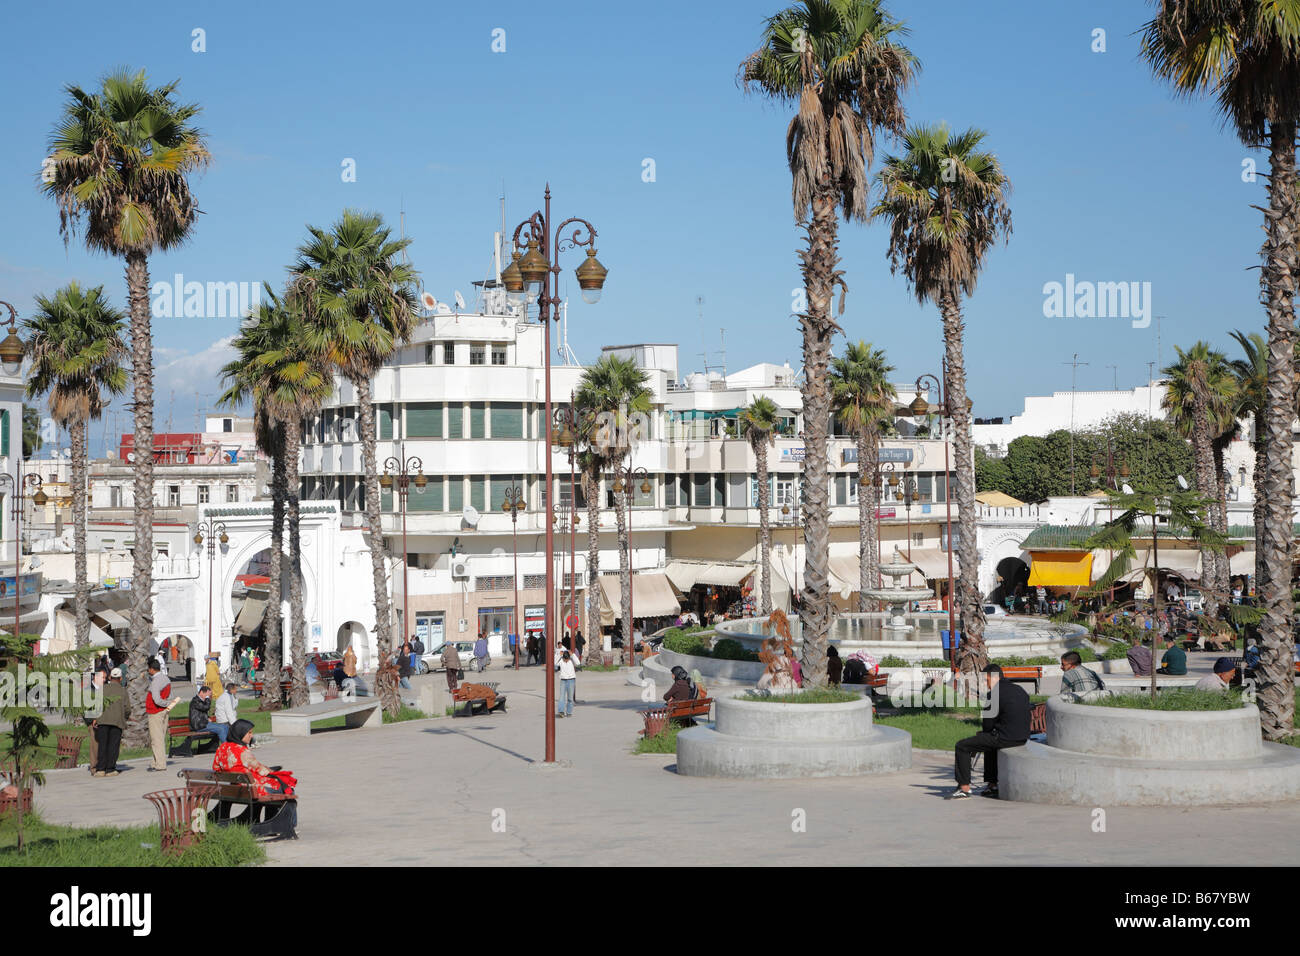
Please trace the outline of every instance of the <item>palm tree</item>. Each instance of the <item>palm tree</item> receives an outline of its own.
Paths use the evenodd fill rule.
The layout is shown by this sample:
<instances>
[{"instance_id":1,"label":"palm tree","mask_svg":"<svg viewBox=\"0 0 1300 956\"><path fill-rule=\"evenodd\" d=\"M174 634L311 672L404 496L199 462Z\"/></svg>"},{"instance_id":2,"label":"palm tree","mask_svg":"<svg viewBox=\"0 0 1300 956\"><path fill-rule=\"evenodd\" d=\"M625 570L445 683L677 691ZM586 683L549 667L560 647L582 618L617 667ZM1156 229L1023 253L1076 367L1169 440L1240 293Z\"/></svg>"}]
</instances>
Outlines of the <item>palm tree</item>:
<instances>
[{"instance_id":1,"label":"palm tree","mask_svg":"<svg viewBox=\"0 0 1300 956\"><path fill-rule=\"evenodd\" d=\"M1236 427L1236 382L1226 358L1203 341L1197 341L1187 351L1175 346L1179 361L1161 370L1169 380L1162 404L1177 432L1190 440L1195 466L1197 487L1207 502L1207 523L1216 531L1226 534L1226 501L1222 477L1221 452L1216 453L1216 443L1225 432L1231 437ZM1211 548L1201 548L1202 578L1207 584L1207 613L1214 615L1227 587L1227 558Z\"/></svg>"},{"instance_id":2,"label":"palm tree","mask_svg":"<svg viewBox=\"0 0 1300 956\"><path fill-rule=\"evenodd\" d=\"M830 374L833 403L841 420L854 432L858 456L858 498L860 529L860 573L858 611L868 611L867 588L878 587L878 526L875 501L868 492L867 469L878 461L882 425L893 420L897 393L887 376L896 369L888 364L883 350L874 349L869 342L847 343L844 357L834 359Z\"/></svg>"},{"instance_id":3,"label":"palm tree","mask_svg":"<svg viewBox=\"0 0 1300 956\"><path fill-rule=\"evenodd\" d=\"M47 396L50 413L55 422L69 430L71 442L71 469L75 578L75 647L86 648L89 640L88 580L86 556L86 473L88 457L87 422L99 419L105 406L104 394L115 395L126 389L127 377L123 364L128 353L123 338L125 315L107 302L101 285L84 291L74 280L51 296L36 296L36 313L23 324L30 335L26 347L32 362L27 387L28 398Z\"/></svg>"},{"instance_id":4,"label":"palm tree","mask_svg":"<svg viewBox=\"0 0 1300 956\"><path fill-rule=\"evenodd\" d=\"M760 525L761 573L761 614L765 617L772 613L771 588L771 564L770 495L768 465L768 447L775 443L775 434L780 410L774 401L766 396L757 396L740 413L740 429L742 436L747 439L754 453L757 465L758 503Z\"/></svg>"},{"instance_id":5,"label":"palm tree","mask_svg":"<svg viewBox=\"0 0 1300 956\"><path fill-rule=\"evenodd\" d=\"M960 537L958 547L960 564L956 592L964 641L958 665L969 677L985 663L983 599L978 586L974 462L971 431L971 405L967 397L964 363L962 297L972 294L989 250L999 239L1006 240L1011 233L1010 184L995 154L983 148L984 132L973 128L954 135L945 125L912 127L906 134L904 155L887 159L878 179L884 195L872 213L889 221L891 269L902 272L919 301L937 304L943 319L946 370L945 399L953 429Z\"/></svg>"},{"instance_id":6,"label":"palm tree","mask_svg":"<svg viewBox=\"0 0 1300 956\"><path fill-rule=\"evenodd\" d=\"M1300 104L1300 0L1161 0L1156 16L1144 26L1141 50L1157 77L1169 81L1180 96L1214 95L1219 112L1248 148L1268 144L1270 172L1265 180L1269 201L1266 211L1261 286L1268 322L1268 385L1265 412L1263 520L1256 525L1256 548L1263 556L1264 569L1257 592L1265 612L1260 625L1259 704L1264 735L1270 740L1291 736L1294 727L1293 658L1291 570L1292 508L1292 433L1295 387L1294 277L1300 267L1300 210L1297 205L1296 142Z\"/></svg>"},{"instance_id":7,"label":"palm tree","mask_svg":"<svg viewBox=\"0 0 1300 956\"><path fill-rule=\"evenodd\" d=\"M376 372L410 337L417 321L415 287L419 274L400 258L412 239L395 239L379 214L346 210L329 231L309 226L310 237L298 250L298 260L292 268L294 288L305 312L305 342L354 386L358 400L363 457L365 506L368 542L371 553L379 668L376 680L378 694L386 711L395 716L400 707L395 667L391 665L391 612L387 575L387 552L381 522L372 380Z\"/></svg>"},{"instance_id":8,"label":"palm tree","mask_svg":"<svg viewBox=\"0 0 1300 956\"><path fill-rule=\"evenodd\" d=\"M802 392L806 454L804 465L805 582L800 605L803 645L803 671L814 685L826 681L826 652L833 609L829 587L829 517L827 445L832 403L827 376L836 324L830 313L835 286L841 287L840 314L846 285L838 265L838 210L849 220L868 220L869 172L878 133L900 132L906 124L900 96L919 68L913 56L900 42L907 30L887 13L880 0L803 0L767 19L759 48L742 63L740 77L747 90L755 88L780 103L798 104L785 136L795 219L805 227L807 247L799 253L806 301L797 312L803 339L804 382Z\"/></svg>"},{"instance_id":9,"label":"palm tree","mask_svg":"<svg viewBox=\"0 0 1300 956\"><path fill-rule=\"evenodd\" d=\"M235 383L222 399L228 404L239 393L250 394L256 406L280 426L284 498L289 539L290 650L294 664L290 694L292 706L304 706L309 700L306 679L306 640L302 585L302 561L299 530L300 488L298 465L303 419L315 413L333 391L333 380L305 343L300 305L291 295L283 301L266 285L263 299L251 321L243 326L234 343L241 359L223 368L223 377Z\"/></svg>"},{"instance_id":10,"label":"palm tree","mask_svg":"<svg viewBox=\"0 0 1300 956\"><path fill-rule=\"evenodd\" d=\"M595 417L597 423L590 436L590 444L599 456L601 467L613 467L616 473L623 461L634 449L629 416L648 414L652 409L652 397L649 387L649 375L632 360L606 354L583 373L574 400L576 407ZM631 594L630 538L625 511L615 502L615 510L620 562L621 616L625 655L630 662L634 650L633 639ZM623 495L634 496L636 483L631 481L623 489Z\"/></svg>"},{"instance_id":11,"label":"palm tree","mask_svg":"<svg viewBox=\"0 0 1300 956\"><path fill-rule=\"evenodd\" d=\"M153 397L149 255L156 250L168 251L184 243L199 212L186 177L210 162L202 133L190 124L200 107L174 102L175 82L150 89L145 73L120 71L106 76L95 94L69 84L62 114L49 139L50 153L43 175L43 191L57 202L65 242L84 224L84 240L91 250L125 258L129 300L134 426L134 539L130 646L127 666L132 677L127 691L132 715L125 738L130 745L141 745L148 738L144 700L149 682L146 647L155 630L152 603L153 517Z\"/></svg>"}]
</instances>

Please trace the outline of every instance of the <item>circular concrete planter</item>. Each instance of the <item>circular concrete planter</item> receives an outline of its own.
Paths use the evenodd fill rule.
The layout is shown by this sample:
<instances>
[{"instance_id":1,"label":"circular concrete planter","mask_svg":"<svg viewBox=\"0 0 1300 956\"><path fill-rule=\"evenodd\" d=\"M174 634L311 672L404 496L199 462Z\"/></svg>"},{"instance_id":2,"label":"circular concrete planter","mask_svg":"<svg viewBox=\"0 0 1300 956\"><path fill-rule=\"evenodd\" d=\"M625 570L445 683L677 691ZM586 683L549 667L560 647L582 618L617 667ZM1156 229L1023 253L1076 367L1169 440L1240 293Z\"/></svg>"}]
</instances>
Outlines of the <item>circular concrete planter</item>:
<instances>
[{"instance_id":1,"label":"circular concrete planter","mask_svg":"<svg viewBox=\"0 0 1300 956\"><path fill-rule=\"evenodd\" d=\"M747 738L765 738L775 740L805 740L848 739L866 736L872 729L871 702L865 699L839 703L799 704L744 700L740 698L726 698L715 701L715 728L718 733Z\"/></svg>"},{"instance_id":2,"label":"circular concrete planter","mask_svg":"<svg viewBox=\"0 0 1300 956\"><path fill-rule=\"evenodd\" d=\"M865 699L833 704L794 704L720 698L715 700L716 724L685 729L677 737L677 770L681 775L757 779L864 775L905 769L911 766L911 735L902 730L872 725L870 701Z\"/></svg>"},{"instance_id":3,"label":"circular concrete planter","mask_svg":"<svg viewBox=\"0 0 1300 956\"><path fill-rule=\"evenodd\" d=\"M1258 709L1253 705L1222 711L1164 711L1106 707L1066 702L1054 698L1047 702L1047 737L1049 746L1076 753L1169 761L1238 759L1256 756L1263 752Z\"/></svg>"}]
</instances>

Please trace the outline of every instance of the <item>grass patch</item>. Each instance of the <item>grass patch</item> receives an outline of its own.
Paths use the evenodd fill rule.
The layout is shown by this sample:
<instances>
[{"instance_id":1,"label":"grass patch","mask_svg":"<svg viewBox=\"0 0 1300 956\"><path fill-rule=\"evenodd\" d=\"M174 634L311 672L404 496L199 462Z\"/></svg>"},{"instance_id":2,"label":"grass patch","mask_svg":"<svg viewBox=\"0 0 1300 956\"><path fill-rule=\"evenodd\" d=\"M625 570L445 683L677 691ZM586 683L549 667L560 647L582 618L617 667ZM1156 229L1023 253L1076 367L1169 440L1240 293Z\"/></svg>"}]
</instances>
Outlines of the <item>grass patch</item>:
<instances>
[{"instance_id":1,"label":"grass patch","mask_svg":"<svg viewBox=\"0 0 1300 956\"><path fill-rule=\"evenodd\" d=\"M160 850L160 832L157 826L79 828L49 824L33 812L24 816L25 852L20 855L16 849L16 815L11 813L0 817L0 866L117 867L226 867L263 864L266 859L265 851L247 828L242 826L210 827L202 842L177 856L165 855Z\"/></svg>"},{"instance_id":2,"label":"grass patch","mask_svg":"<svg viewBox=\"0 0 1300 956\"><path fill-rule=\"evenodd\" d=\"M764 696L749 692L736 698L742 700L772 703L816 704L845 703L863 699L861 694L830 688L819 687L801 691Z\"/></svg>"},{"instance_id":3,"label":"grass patch","mask_svg":"<svg viewBox=\"0 0 1300 956\"><path fill-rule=\"evenodd\" d=\"M1237 709L1245 705L1240 692L1235 690L1227 692L1199 690L1181 687L1159 692L1153 702L1149 694L1118 694L1083 703L1088 706L1159 711L1223 711Z\"/></svg>"},{"instance_id":4,"label":"grass patch","mask_svg":"<svg viewBox=\"0 0 1300 956\"><path fill-rule=\"evenodd\" d=\"M637 742L633 752L637 754L675 754L677 736L682 728L679 724L670 721L663 732L651 737L641 737Z\"/></svg>"},{"instance_id":5,"label":"grass patch","mask_svg":"<svg viewBox=\"0 0 1300 956\"><path fill-rule=\"evenodd\" d=\"M385 724L427 719L427 715L421 710L402 704L396 716L391 716L387 711L383 711L382 722Z\"/></svg>"},{"instance_id":6,"label":"grass patch","mask_svg":"<svg viewBox=\"0 0 1300 956\"><path fill-rule=\"evenodd\" d=\"M603 673L610 672L615 672L622 669L621 665L614 664L606 665L602 663L584 663L581 670L585 672Z\"/></svg>"},{"instance_id":7,"label":"grass patch","mask_svg":"<svg viewBox=\"0 0 1300 956\"><path fill-rule=\"evenodd\" d=\"M878 716L873 719L874 723L904 730L911 734L913 748L952 751L958 741L981 731L981 720L975 707L949 710L906 709L891 716Z\"/></svg>"}]
</instances>

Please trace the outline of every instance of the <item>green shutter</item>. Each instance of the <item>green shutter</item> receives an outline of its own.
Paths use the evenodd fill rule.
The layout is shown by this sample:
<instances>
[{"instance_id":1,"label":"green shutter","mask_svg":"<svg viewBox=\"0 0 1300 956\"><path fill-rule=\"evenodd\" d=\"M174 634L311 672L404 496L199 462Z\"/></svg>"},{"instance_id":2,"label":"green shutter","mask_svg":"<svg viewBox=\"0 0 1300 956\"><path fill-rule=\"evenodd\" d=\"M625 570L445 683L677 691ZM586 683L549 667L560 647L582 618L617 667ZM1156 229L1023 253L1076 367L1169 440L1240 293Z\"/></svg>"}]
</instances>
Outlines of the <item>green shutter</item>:
<instances>
[{"instance_id":1,"label":"green shutter","mask_svg":"<svg viewBox=\"0 0 1300 956\"><path fill-rule=\"evenodd\" d=\"M463 406L460 404L450 404L447 409L448 413L448 418L447 437L450 439L460 439L464 437L463 428Z\"/></svg>"},{"instance_id":2,"label":"green shutter","mask_svg":"<svg viewBox=\"0 0 1300 956\"><path fill-rule=\"evenodd\" d=\"M526 493L520 476L511 476L493 477L490 481L490 495L489 508L493 511L501 511L506 499L506 491L518 486L522 497L526 502Z\"/></svg>"},{"instance_id":3,"label":"green shutter","mask_svg":"<svg viewBox=\"0 0 1300 956\"><path fill-rule=\"evenodd\" d=\"M463 480L462 476L449 476L447 480L447 510L451 512L459 512L463 511Z\"/></svg>"},{"instance_id":4,"label":"green shutter","mask_svg":"<svg viewBox=\"0 0 1300 956\"><path fill-rule=\"evenodd\" d=\"M485 492L485 477L480 475L470 477L470 502L473 507L482 513L486 509Z\"/></svg>"},{"instance_id":5,"label":"green shutter","mask_svg":"<svg viewBox=\"0 0 1300 956\"><path fill-rule=\"evenodd\" d=\"M382 440L389 440L393 439L393 429L392 410L390 406L382 405L377 407L379 438Z\"/></svg>"},{"instance_id":6,"label":"green shutter","mask_svg":"<svg viewBox=\"0 0 1300 956\"><path fill-rule=\"evenodd\" d=\"M411 403L406 406L406 426L405 435L409 438L443 438L443 416L441 403Z\"/></svg>"},{"instance_id":7,"label":"green shutter","mask_svg":"<svg viewBox=\"0 0 1300 956\"><path fill-rule=\"evenodd\" d=\"M407 500L407 508L409 512L439 512L443 510L443 479L439 477L430 477L427 486L422 492L412 485Z\"/></svg>"},{"instance_id":8,"label":"green shutter","mask_svg":"<svg viewBox=\"0 0 1300 956\"><path fill-rule=\"evenodd\" d=\"M491 410L491 433L493 438L523 438L523 406L519 403L493 403Z\"/></svg>"},{"instance_id":9,"label":"green shutter","mask_svg":"<svg viewBox=\"0 0 1300 956\"><path fill-rule=\"evenodd\" d=\"M486 437L485 424L485 403L472 403L470 407L470 439L481 439Z\"/></svg>"},{"instance_id":10,"label":"green shutter","mask_svg":"<svg viewBox=\"0 0 1300 956\"><path fill-rule=\"evenodd\" d=\"M10 414L8 410L4 410L0 412L0 456L7 456L9 453L10 429Z\"/></svg>"}]
</instances>

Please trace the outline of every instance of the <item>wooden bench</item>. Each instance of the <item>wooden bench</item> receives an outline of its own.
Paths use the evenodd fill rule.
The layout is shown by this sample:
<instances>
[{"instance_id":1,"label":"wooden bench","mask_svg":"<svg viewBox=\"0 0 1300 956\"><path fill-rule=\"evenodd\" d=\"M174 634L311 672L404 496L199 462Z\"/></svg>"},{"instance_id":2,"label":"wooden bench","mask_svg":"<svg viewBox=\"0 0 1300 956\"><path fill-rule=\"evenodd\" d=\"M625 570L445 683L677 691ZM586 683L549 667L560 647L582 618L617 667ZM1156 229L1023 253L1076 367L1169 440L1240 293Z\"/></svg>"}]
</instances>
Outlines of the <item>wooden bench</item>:
<instances>
[{"instance_id":1,"label":"wooden bench","mask_svg":"<svg viewBox=\"0 0 1300 956\"><path fill-rule=\"evenodd\" d=\"M641 734L647 737L656 736L664 731L669 722L693 720L697 716L707 720L710 714L713 699L703 695L701 690L701 696L691 700L678 700L668 701L665 707L641 712L644 722Z\"/></svg>"},{"instance_id":2,"label":"wooden bench","mask_svg":"<svg viewBox=\"0 0 1300 956\"><path fill-rule=\"evenodd\" d=\"M1042 676L1042 666L1003 666L1002 671L1002 678L1017 682L1023 682L1028 681L1034 683L1034 693L1037 694Z\"/></svg>"},{"instance_id":3,"label":"wooden bench","mask_svg":"<svg viewBox=\"0 0 1300 956\"><path fill-rule=\"evenodd\" d=\"M372 729L382 726L382 709L378 697L352 698L342 698L271 713L271 733L277 736L305 737L311 735L311 723L339 716L345 717L345 725L349 728L362 727Z\"/></svg>"},{"instance_id":4,"label":"wooden bench","mask_svg":"<svg viewBox=\"0 0 1300 956\"><path fill-rule=\"evenodd\" d=\"M168 719L167 729L168 739L168 756L193 756L197 753L191 748L196 739L202 739L203 743L197 754L203 754L215 751L220 742L215 732L207 730L195 731L190 729L188 717L174 717ZM178 745L176 741L181 741Z\"/></svg>"},{"instance_id":5,"label":"wooden bench","mask_svg":"<svg viewBox=\"0 0 1300 956\"><path fill-rule=\"evenodd\" d=\"M263 692L264 685L264 681L253 681L247 685L253 690L255 697L261 697ZM291 687L291 681L285 680L280 683L283 700L289 698Z\"/></svg>"},{"instance_id":6,"label":"wooden bench","mask_svg":"<svg viewBox=\"0 0 1300 956\"><path fill-rule=\"evenodd\" d=\"M506 712L506 696L497 693L490 708L487 699L479 697L473 698L467 697L463 685L452 692L453 704L453 717L468 717L486 713ZM495 693L498 683L482 683Z\"/></svg>"},{"instance_id":7,"label":"wooden bench","mask_svg":"<svg viewBox=\"0 0 1300 956\"><path fill-rule=\"evenodd\" d=\"M258 795L252 779L247 773L204 770L182 770L177 775L186 780L186 788L196 790L202 806L212 799L217 800L217 806L207 814L210 822L222 826L234 824L247 825L255 837L296 839L296 797L273 794L264 797ZM231 810L240 805L248 809L237 817Z\"/></svg>"}]
</instances>

